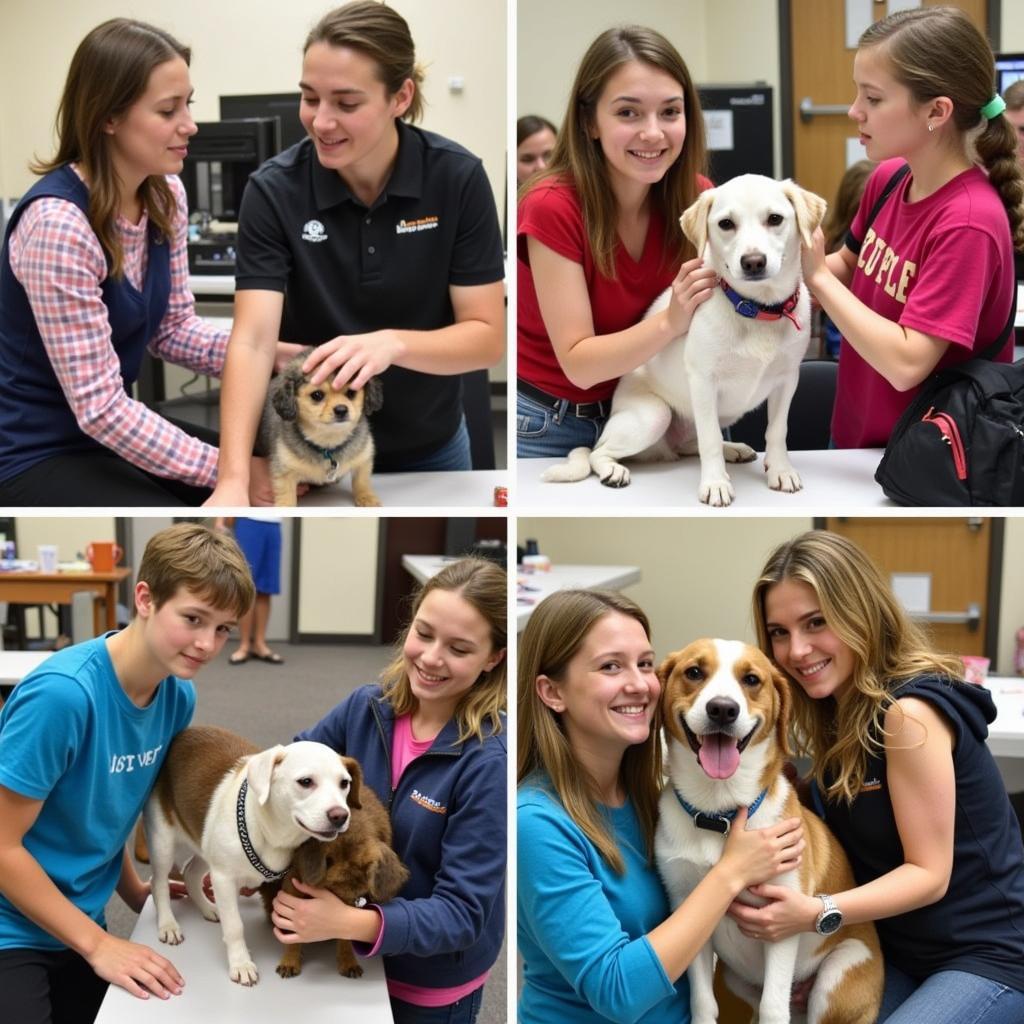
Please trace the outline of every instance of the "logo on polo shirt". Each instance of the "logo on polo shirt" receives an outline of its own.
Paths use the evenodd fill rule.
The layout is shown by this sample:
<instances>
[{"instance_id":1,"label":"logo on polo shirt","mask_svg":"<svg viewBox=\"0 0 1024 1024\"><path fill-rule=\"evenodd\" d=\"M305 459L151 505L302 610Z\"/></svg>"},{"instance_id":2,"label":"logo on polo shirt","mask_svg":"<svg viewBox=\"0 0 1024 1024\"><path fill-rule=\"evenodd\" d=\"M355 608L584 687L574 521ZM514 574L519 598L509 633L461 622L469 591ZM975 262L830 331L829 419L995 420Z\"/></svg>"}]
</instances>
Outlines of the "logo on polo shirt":
<instances>
[{"instance_id":1,"label":"logo on polo shirt","mask_svg":"<svg viewBox=\"0 0 1024 1024\"><path fill-rule=\"evenodd\" d=\"M303 227L302 235L302 239L307 241L316 243L324 241L327 239L326 229L320 221L314 219L306 222Z\"/></svg>"},{"instance_id":2,"label":"logo on polo shirt","mask_svg":"<svg viewBox=\"0 0 1024 1024\"><path fill-rule=\"evenodd\" d=\"M438 228L439 223L439 217L433 215L429 215L424 217L413 220L408 220L402 219L396 225L396 234L419 232Z\"/></svg>"},{"instance_id":3,"label":"logo on polo shirt","mask_svg":"<svg viewBox=\"0 0 1024 1024\"><path fill-rule=\"evenodd\" d=\"M410 795L411 800L427 810L444 816L447 812L447 806L438 801L422 793L418 789L414 789Z\"/></svg>"}]
</instances>

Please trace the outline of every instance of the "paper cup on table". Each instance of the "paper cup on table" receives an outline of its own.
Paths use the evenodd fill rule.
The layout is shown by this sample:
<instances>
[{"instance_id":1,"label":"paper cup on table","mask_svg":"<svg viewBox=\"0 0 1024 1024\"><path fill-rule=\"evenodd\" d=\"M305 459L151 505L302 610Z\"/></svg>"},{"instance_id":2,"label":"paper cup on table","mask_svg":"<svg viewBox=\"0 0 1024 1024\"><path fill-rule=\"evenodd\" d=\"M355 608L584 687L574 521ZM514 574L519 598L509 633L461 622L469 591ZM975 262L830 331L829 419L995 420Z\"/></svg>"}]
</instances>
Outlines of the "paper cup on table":
<instances>
[{"instance_id":1,"label":"paper cup on table","mask_svg":"<svg viewBox=\"0 0 1024 1024\"><path fill-rule=\"evenodd\" d=\"M38 545L38 558L40 570L45 573L56 573L58 566L58 547L55 545Z\"/></svg>"},{"instance_id":2,"label":"paper cup on table","mask_svg":"<svg viewBox=\"0 0 1024 1024\"><path fill-rule=\"evenodd\" d=\"M985 685L988 671L990 663L990 659L982 656L961 656L965 669L964 679L968 682L979 685Z\"/></svg>"}]
</instances>

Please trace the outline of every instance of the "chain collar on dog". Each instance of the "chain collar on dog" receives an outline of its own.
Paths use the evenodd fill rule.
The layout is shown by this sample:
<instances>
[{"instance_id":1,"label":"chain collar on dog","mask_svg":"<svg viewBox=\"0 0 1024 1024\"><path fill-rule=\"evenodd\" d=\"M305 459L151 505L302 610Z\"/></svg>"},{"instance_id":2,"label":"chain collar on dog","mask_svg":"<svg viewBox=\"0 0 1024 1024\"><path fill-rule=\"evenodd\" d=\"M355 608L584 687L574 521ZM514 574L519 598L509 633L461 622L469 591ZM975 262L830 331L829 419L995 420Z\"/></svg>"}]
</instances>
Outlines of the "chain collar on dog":
<instances>
[{"instance_id":1,"label":"chain collar on dog","mask_svg":"<svg viewBox=\"0 0 1024 1024\"><path fill-rule=\"evenodd\" d=\"M783 317L789 319L799 331L801 327L793 312L796 307L799 296L799 288L784 303L772 305L765 305L744 297L730 287L725 280L721 280L721 288L733 305L737 313L746 318L764 320L777 320Z\"/></svg>"},{"instance_id":2,"label":"chain collar on dog","mask_svg":"<svg viewBox=\"0 0 1024 1024\"><path fill-rule=\"evenodd\" d=\"M271 882L281 879L287 873L287 869L280 871L275 871L266 866L255 851L248 834L245 817L245 801L248 787L247 780L243 779L239 791L236 808L236 820L239 838L243 849L252 866Z\"/></svg>"},{"instance_id":3,"label":"chain collar on dog","mask_svg":"<svg viewBox=\"0 0 1024 1024\"><path fill-rule=\"evenodd\" d=\"M701 811L694 807L684 800L677 790L673 790L680 804L686 813L693 818L696 827L728 835L733 820L737 812L736 808L730 811L710 813ZM767 795L767 789L764 789L748 808L748 818L753 816Z\"/></svg>"}]
</instances>

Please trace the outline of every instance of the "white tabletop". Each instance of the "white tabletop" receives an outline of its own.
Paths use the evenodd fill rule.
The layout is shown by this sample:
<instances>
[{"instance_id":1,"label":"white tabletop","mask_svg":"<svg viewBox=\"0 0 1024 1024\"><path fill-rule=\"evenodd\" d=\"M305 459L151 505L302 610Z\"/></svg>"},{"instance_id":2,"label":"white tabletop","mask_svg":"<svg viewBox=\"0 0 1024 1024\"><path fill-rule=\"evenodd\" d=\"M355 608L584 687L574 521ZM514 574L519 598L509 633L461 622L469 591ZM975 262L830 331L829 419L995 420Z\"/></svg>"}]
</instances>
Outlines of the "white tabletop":
<instances>
[{"instance_id":1,"label":"white tabletop","mask_svg":"<svg viewBox=\"0 0 1024 1024\"><path fill-rule=\"evenodd\" d=\"M423 584L457 558L438 555L403 555L401 561L402 567L408 571L418 583Z\"/></svg>"},{"instance_id":2,"label":"white tabletop","mask_svg":"<svg viewBox=\"0 0 1024 1024\"><path fill-rule=\"evenodd\" d=\"M239 899L247 943L260 973L259 983L249 989L230 981L220 925L205 921L189 900L176 900L173 906L186 940L176 947L158 942L153 901L147 900L131 939L148 946L170 959L186 981L182 994L165 1001L154 996L143 1002L116 986L110 986L95 1024L182 1024L195 1024L200 1021L280 1024L291 1020L306 1024L335 1024L346 1019L364 1024L393 1024L382 965L378 957L360 960L365 974L354 980L337 974L334 941L322 942L304 947L302 974L285 980L274 973L283 948L274 937L259 896Z\"/></svg>"},{"instance_id":3,"label":"white tabletop","mask_svg":"<svg viewBox=\"0 0 1024 1024\"><path fill-rule=\"evenodd\" d=\"M45 660L52 656L53 651L0 651L0 683L7 684L16 684Z\"/></svg>"},{"instance_id":4,"label":"white tabletop","mask_svg":"<svg viewBox=\"0 0 1024 1024\"><path fill-rule=\"evenodd\" d=\"M988 745L993 755L998 756L1020 758L1024 757L1024 678L989 676L985 684L992 696L997 708L997 719L989 726Z\"/></svg>"},{"instance_id":5,"label":"white tabletop","mask_svg":"<svg viewBox=\"0 0 1024 1024\"><path fill-rule=\"evenodd\" d=\"M365 510L370 515L386 515L389 508L418 506L494 508L494 487L508 485L508 473L502 470L374 474L371 485L383 504L383 509L374 508ZM298 508L352 507L351 477L347 474L339 484L315 488L299 499Z\"/></svg>"},{"instance_id":6,"label":"white tabletop","mask_svg":"<svg viewBox=\"0 0 1024 1024\"><path fill-rule=\"evenodd\" d=\"M620 489L604 487L593 474L579 483L545 483L539 477L546 468L562 460L546 459L518 459L515 504L517 511L548 507L584 507L605 512L620 510L629 512L639 507L691 507L716 516L736 512L743 514L762 508L780 512L812 507L848 511L859 508L894 507L874 480L874 472L883 453L880 448L791 452L790 457L803 482L803 490L790 494L769 489L763 469L763 454L754 462L727 466L736 494L732 505L725 509L702 505L698 499L699 459L695 456L671 463L628 463L631 474L631 485Z\"/></svg>"},{"instance_id":7,"label":"white tabletop","mask_svg":"<svg viewBox=\"0 0 1024 1024\"><path fill-rule=\"evenodd\" d=\"M517 631L522 631L536 606L546 597L558 590L570 588L599 588L617 590L640 581L642 572L638 567L618 565L605 566L599 565L553 565L549 571L525 573L520 569L517 573Z\"/></svg>"}]
</instances>

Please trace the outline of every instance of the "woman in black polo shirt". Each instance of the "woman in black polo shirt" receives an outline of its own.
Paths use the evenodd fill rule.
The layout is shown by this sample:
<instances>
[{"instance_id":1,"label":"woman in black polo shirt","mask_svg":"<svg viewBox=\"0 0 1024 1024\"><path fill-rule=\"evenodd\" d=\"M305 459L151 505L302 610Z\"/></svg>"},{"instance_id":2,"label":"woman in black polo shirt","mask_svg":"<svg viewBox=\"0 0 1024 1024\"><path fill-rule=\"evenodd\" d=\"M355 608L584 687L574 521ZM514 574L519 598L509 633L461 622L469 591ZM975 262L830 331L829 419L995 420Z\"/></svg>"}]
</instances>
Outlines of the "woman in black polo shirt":
<instances>
[{"instance_id":1,"label":"woman in black polo shirt","mask_svg":"<svg viewBox=\"0 0 1024 1024\"><path fill-rule=\"evenodd\" d=\"M371 376L383 374L384 408L372 420L378 471L470 469L468 437L462 413L459 374L497 364L504 351L503 254L493 195L480 161L455 143L405 123L419 118L422 104L412 38L404 18L376 0L356 0L326 14L306 39L302 71L300 117L309 137L263 165L250 179L241 204L234 323L223 380L218 483L208 504L239 505L269 500L267 481L250 477L251 449L278 338L318 347L305 366L336 389L361 388Z\"/></svg>"}]
</instances>

